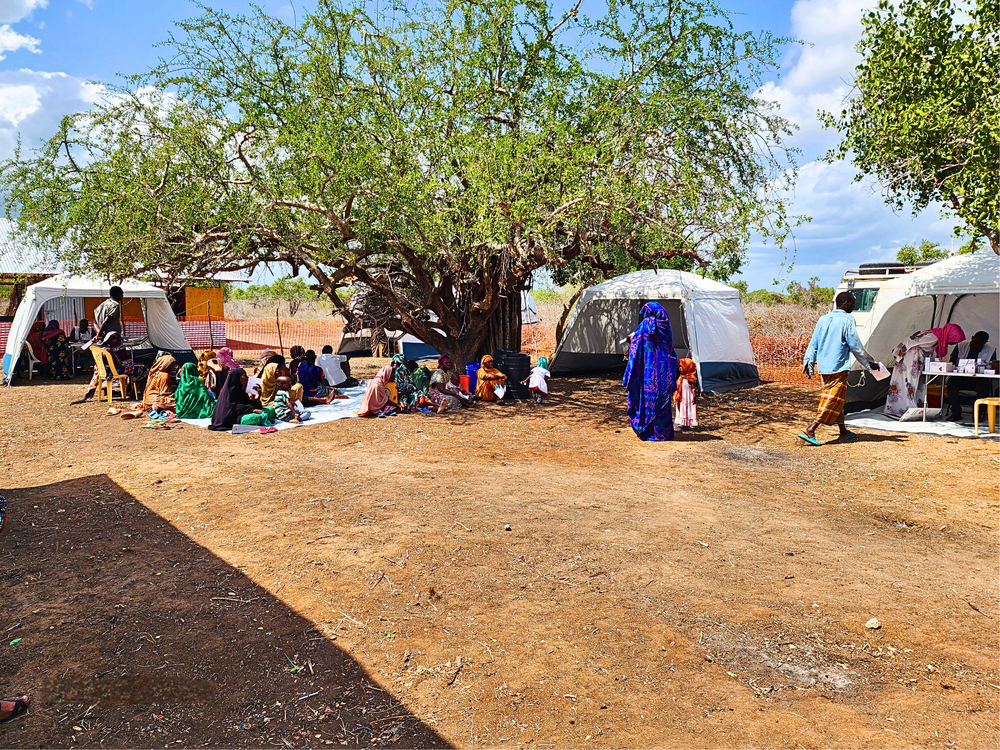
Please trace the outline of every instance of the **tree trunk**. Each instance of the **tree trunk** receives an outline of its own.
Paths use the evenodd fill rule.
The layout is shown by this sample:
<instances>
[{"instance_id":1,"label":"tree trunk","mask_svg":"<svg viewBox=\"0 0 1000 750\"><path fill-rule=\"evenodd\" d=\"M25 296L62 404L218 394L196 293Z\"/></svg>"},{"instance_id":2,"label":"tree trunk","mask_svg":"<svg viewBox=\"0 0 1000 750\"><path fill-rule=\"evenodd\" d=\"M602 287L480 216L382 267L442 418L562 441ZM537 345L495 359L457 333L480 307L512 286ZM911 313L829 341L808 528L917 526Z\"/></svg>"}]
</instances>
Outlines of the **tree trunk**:
<instances>
[{"instance_id":1,"label":"tree trunk","mask_svg":"<svg viewBox=\"0 0 1000 750\"><path fill-rule=\"evenodd\" d=\"M490 354L499 349L511 350L520 352L522 347L521 335L522 329L521 304L521 296L518 291L503 300L490 321L487 334L478 350L478 357Z\"/></svg>"}]
</instances>

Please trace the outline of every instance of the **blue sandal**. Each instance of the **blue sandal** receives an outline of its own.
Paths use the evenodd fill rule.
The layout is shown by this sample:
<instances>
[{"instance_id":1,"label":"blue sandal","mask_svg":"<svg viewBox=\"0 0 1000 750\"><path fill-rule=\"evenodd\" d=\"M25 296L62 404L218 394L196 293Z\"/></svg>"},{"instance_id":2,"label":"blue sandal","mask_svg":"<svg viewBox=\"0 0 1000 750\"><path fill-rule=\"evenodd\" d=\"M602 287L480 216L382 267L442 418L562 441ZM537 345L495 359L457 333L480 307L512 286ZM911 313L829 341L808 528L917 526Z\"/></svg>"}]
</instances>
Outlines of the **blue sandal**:
<instances>
[{"instance_id":1,"label":"blue sandal","mask_svg":"<svg viewBox=\"0 0 1000 750\"><path fill-rule=\"evenodd\" d=\"M798 437L808 443L815 446L819 446L822 444L814 437L810 437L802 432Z\"/></svg>"}]
</instances>

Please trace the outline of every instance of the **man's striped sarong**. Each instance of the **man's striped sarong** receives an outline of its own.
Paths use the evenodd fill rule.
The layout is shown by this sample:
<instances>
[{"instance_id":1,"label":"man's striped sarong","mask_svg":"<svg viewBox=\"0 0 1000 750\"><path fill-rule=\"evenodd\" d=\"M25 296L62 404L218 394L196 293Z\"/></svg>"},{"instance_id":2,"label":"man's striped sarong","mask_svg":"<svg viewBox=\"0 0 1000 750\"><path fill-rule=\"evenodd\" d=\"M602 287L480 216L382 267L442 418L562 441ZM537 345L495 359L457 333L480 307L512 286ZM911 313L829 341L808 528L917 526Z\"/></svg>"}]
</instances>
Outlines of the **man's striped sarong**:
<instances>
[{"instance_id":1,"label":"man's striped sarong","mask_svg":"<svg viewBox=\"0 0 1000 750\"><path fill-rule=\"evenodd\" d=\"M835 425L844 421L844 410L847 391L848 371L838 373L830 374L821 374L823 385L821 390L818 410L816 418L817 422L824 425Z\"/></svg>"}]
</instances>

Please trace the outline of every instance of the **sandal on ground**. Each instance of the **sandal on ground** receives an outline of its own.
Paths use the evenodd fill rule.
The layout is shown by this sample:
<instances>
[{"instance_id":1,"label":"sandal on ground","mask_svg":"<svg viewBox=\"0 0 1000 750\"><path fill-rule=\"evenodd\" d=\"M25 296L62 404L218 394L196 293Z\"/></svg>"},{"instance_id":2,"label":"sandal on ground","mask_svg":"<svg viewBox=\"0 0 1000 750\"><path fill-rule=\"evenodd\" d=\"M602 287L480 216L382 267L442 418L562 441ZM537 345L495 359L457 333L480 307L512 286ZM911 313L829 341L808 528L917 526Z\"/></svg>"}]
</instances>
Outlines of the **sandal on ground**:
<instances>
[{"instance_id":1,"label":"sandal on ground","mask_svg":"<svg viewBox=\"0 0 1000 750\"><path fill-rule=\"evenodd\" d=\"M858 436L854 433L849 430L846 434L837 438L837 442L848 442L856 440Z\"/></svg>"},{"instance_id":2,"label":"sandal on ground","mask_svg":"<svg viewBox=\"0 0 1000 750\"><path fill-rule=\"evenodd\" d=\"M806 433L802 433L797 436L807 443L816 446L820 446L821 444L815 437L811 437L805 434Z\"/></svg>"},{"instance_id":3,"label":"sandal on ground","mask_svg":"<svg viewBox=\"0 0 1000 750\"><path fill-rule=\"evenodd\" d=\"M130 411L125 411L120 414L120 418L126 420L130 420L142 416L143 412L140 410L128 410Z\"/></svg>"},{"instance_id":4,"label":"sandal on ground","mask_svg":"<svg viewBox=\"0 0 1000 750\"><path fill-rule=\"evenodd\" d=\"M107 414L109 416L114 416L120 414L123 410L115 406L108 409Z\"/></svg>"},{"instance_id":5,"label":"sandal on ground","mask_svg":"<svg viewBox=\"0 0 1000 750\"><path fill-rule=\"evenodd\" d=\"M13 719L27 712L30 702L30 696L24 695L19 697L0 700L0 723Z\"/></svg>"}]
</instances>

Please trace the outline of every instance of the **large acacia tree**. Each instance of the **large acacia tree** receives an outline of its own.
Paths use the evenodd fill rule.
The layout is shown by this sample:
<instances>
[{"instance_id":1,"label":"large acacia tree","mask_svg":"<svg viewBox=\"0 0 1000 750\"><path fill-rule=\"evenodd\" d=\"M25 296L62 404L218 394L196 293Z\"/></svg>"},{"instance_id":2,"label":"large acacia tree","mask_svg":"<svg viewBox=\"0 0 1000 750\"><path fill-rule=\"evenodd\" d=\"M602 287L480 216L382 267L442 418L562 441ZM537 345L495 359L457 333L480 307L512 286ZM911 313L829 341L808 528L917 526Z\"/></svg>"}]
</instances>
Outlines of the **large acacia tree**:
<instances>
[{"instance_id":1,"label":"large acacia tree","mask_svg":"<svg viewBox=\"0 0 1000 750\"><path fill-rule=\"evenodd\" d=\"M910 204L915 214L931 204L941 204L965 223L967 231L986 238L994 251L1000 254L1000 14L1000 0L974 0L962 10L950 0L903 0L898 7L887 0L881 0L877 9L863 14L864 33L857 47L863 58L857 68L853 94L839 117L823 112L824 123L843 132L843 140L827 157L850 160L859 170L857 181L872 175L882 184L887 202L898 210Z\"/></svg>"},{"instance_id":2,"label":"large acacia tree","mask_svg":"<svg viewBox=\"0 0 1000 750\"><path fill-rule=\"evenodd\" d=\"M359 284L391 313L399 327L465 363L487 344L517 343L521 292L537 269L572 264L604 274L687 259L698 269L739 266L752 233L782 244L791 226L780 197L791 176L787 122L755 94L763 72L773 67L777 41L766 34L736 33L721 9L701 0L611 0L596 19L581 14L581 1L556 13L547 0L429 1L378 14L321 0L315 11L294 28L260 12L247 18L210 11L179 26L160 65L92 111L68 118L47 144L0 166L8 215L55 247L68 237L82 253L64 260L117 278L150 272L201 274L277 262L308 271L317 290L342 307L337 289Z\"/></svg>"}]
</instances>

